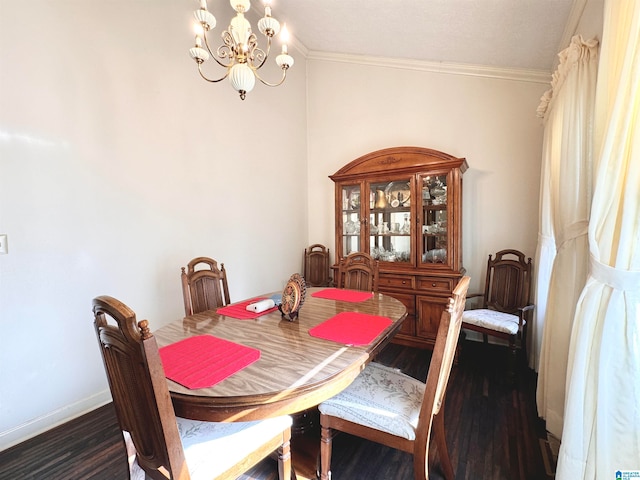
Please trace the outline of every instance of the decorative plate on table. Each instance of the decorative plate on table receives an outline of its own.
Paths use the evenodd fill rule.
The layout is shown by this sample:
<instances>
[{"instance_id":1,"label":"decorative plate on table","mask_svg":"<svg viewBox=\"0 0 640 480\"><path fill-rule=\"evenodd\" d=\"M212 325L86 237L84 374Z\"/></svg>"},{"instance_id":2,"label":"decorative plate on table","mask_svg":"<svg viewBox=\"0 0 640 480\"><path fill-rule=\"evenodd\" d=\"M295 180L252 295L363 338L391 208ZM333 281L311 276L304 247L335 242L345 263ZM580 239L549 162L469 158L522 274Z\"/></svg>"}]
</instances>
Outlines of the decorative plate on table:
<instances>
[{"instance_id":1,"label":"decorative plate on table","mask_svg":"<svg viewBox=\"0 0 640 480\"><path fill-rule=\"evenodd\" d=\"M306 294L306 283L304 279L301 275L296 273L290 277L283 291L281 303L279 309L283 317L286 317L292 321L296 319L300 309L304 302Z\"/></svg>"},{"instance_id":2,"label":"decorative plate on table","mask_svg":"<svg viewBox=\"0 0 640 480\"><path fill-rule=\"evenodd\" d=\"M301 293L301 298L299 307L301 307L304 302L306 295L306 282L303 276L298 273L294 273L290 278L290 280L292 280L296 281L299 285Z\"/></svg>"},{"instance_id":3,"label":"decorative plate on table","mask_svg":"<svg viewBox=\"0 0 640 480\"><path fill-rule=\"evenodd\" d=\"M385 189L385 196L387 197L387 201L394 207L401 206L410 206L410 187L409 182L390 182Z\"/></svg>"}]
</instances>

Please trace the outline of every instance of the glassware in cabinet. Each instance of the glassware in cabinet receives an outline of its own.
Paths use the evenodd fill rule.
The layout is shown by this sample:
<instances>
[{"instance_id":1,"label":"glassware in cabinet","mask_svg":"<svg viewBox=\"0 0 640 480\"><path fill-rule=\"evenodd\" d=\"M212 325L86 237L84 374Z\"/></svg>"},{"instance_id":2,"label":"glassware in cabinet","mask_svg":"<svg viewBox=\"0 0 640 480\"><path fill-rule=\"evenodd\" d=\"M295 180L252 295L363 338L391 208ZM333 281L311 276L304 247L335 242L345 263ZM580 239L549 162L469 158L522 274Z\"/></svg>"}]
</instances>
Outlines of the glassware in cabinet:
<instances>
[{"instance_id":1,"label":"glassware in cabinet","mask_svg":"<svg viewBox=\"0 0 640 480\"><path fill-rule=\"evenodd\" d=\"M342 187L341 191L342 217L342 250L345 256L351 253L361 251L361 243L360 236L362 224L361 223L361 189L360 185L347 185Z\"/></svg>"},{"instance_id":2,"label":"glassware in cabinet","mask_svg":"<svg viewBox=\"0 0 640 480\"><path fill-rule=\"evenodd\" d=\"M370 254L373 258L383 262L402 262L407 263L412 262L411 253L411 245L412 241L411 232L411 181L407 178L396 181L389 181L373 182L368 185L370 190L369 201L369 220L368 225L369 233L368 238Z\"/></svg>"},{"instance_id":3,"label":"glassware in cabinet","mask_svg":"<svg viewBox=\"0 0 640 480\"><path fill-rule=\"evenodd\" d=\"M449 243L448 238L448 211L447 174L426 175L421 178L422 216L421 234L422 242L420 261L425 264L446 264Z\"/></svg>"}]
</instances>

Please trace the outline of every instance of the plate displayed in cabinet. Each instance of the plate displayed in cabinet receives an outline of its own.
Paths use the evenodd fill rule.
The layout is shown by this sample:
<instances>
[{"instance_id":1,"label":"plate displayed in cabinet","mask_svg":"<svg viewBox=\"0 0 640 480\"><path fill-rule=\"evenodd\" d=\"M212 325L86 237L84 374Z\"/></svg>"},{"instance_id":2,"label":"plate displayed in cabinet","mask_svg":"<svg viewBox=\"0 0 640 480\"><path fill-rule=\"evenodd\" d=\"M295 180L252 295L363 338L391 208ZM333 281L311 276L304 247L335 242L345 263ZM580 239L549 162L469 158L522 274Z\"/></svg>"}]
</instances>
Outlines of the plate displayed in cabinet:
<instances>
[{"instance_id":1,"label":"plate displayed in cabinet","mask_svg":"<svg viewBox=\"0 0 640 480\"><path fill-rule=\"evenodd\" d=\"M358 209L360 206L360 192L357 190L353 190L349 195L349 209Z\"/></svg>"},{"instance_id":2,"label":"plate displayed in cabinet","mask_svg":"<svg viewBox=\"0 0 640 480\"><path fill-rule=\"evenodd\" d=\"M385 194L388 200L392 207L406 206L410 206L410 187L409 182L390 182L385 189Z\"/></svg>"}]
</instances>

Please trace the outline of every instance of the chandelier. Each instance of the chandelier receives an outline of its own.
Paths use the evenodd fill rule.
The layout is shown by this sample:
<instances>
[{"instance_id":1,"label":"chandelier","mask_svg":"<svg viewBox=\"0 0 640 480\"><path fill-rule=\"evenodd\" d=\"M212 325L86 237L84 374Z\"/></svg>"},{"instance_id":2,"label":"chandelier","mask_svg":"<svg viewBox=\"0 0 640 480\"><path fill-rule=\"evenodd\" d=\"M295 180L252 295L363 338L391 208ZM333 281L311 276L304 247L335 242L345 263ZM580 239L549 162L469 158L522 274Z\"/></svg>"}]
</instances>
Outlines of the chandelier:
<instances>
[{"instance_id":1,"label":"chandelier","mask_svg":"<svg viewBox=\"0 0 640 480\"><path fill-rule=\"evenodd\" d=\"M258 21L258 30L267 37L266 49L259 48L256 35L252 32L250 22L245 18L245 14L250 8L250 0L230 0L230 4L236 12L227 29L222 32L222 43L214 52L211 48L206 34L216 26L216 19L207 9L206 0L200 0L200 8L194 12L198 23L196 27L195 46L189 50L190 56L196 61L200 75L204 80L214 83L219 82L228 77L233 88L239 92L240 98L244 100L247 92L251 91L254 87L256 78L265 85L274 87L280 85L284 82L288 68L293 65L294 60L288 53L287 49L288 33L285 26L282 30L283 43L281 54L277 55L275 61L282 70L282 77L277 83L270 83L261 78L258 71L265 63L270 53L272 38L280 32L280 23L271 16L270 0L264 0L264 16ZM217 79L208 78L203 72L202 64L211 57L226 71L222 77Z\"/></svg>"}]
</instances>

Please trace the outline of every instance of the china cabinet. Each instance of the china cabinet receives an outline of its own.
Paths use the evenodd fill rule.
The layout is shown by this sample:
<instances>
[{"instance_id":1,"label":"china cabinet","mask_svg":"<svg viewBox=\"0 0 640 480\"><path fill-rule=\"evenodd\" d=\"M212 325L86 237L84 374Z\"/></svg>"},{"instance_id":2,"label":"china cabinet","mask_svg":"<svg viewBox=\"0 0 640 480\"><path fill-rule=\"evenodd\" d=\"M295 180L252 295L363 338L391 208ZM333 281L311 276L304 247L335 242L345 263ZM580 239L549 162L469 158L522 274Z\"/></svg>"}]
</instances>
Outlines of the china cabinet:
<instances>
[{"instance_id":1,"label":"china cabinet","mask_svg":"<svg viewBox=\"0 0 640 480\"><path fill-rule=\"evenodd\" d=\"M461 221L462 175L468 167L467 161L436 150L416 147L395 147L372 152L350 162L330 177L335 183L335 249L336 261L353 252L367 252L380 262L378 291L394 296L407 306L408 316L394 341L407 345L432 348L435 342L440 317L455 286L463 274Z\"/></svg>"}]
</instances>

